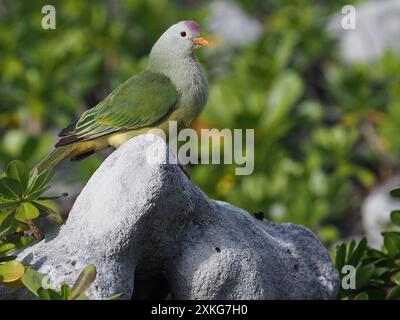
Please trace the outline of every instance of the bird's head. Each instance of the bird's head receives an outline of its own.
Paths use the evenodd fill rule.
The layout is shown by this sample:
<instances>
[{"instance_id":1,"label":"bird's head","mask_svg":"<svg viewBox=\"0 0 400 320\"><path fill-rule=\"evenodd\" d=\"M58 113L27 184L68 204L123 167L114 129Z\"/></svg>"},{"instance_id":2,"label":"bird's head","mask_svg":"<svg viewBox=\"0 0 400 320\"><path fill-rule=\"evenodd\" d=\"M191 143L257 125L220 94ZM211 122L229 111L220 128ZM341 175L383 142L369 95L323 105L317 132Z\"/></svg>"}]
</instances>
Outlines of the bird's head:
<instances>
[{"instance_id":1,"label":"bird's head","mask_svg":"<svg viewBox=\"0 0 400 320\"><path fill-rule=\"evenodd\" d=\"M177 23L173 25L164 32L155 44L152 49L151 55L166 55L179 57L183 57L187 55L193 55L194 51L198 48L204 46L208 46L208 42L201 37L199 24L194 21L190 20L186 20Z\"/></svg>"}]
</instances>

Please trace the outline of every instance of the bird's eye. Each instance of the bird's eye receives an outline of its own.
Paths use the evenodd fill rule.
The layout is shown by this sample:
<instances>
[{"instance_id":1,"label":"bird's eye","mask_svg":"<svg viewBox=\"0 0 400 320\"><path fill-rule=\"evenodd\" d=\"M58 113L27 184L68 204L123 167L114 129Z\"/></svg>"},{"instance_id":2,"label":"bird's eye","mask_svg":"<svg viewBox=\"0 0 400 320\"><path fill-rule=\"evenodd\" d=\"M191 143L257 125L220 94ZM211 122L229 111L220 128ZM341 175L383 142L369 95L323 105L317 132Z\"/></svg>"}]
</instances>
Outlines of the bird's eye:
<instances>
[{"instance_id":1,"label":"bird's eye","mask_svg":"<svg viewBox=\"0 0 400 320\"><path fill-rule=\"evenodd\" d=\"M183 37L186 37L186 33L187 32L183 31L179 34Z\"/></svg>"}]
</instances>

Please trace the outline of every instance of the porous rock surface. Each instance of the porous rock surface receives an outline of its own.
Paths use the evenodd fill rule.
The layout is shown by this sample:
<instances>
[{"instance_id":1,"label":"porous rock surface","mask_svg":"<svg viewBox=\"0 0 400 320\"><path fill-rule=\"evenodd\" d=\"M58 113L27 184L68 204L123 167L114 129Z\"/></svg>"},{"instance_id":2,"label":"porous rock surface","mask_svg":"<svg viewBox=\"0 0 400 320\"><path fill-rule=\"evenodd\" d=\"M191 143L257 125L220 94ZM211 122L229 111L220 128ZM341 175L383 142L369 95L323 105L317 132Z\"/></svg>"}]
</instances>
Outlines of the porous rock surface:
<instances>
[{"instance_id":1,"label":"porous rock surface","mask_svg":"<svg viewBox=\"0 0 400 320\"><path fill-rule=\"evenodd\" d=\"M87 183L78 197L65 224L58 234L20 252L17 259L31 265L46 275L57 288L64 282L72 285L85 265L94 263L97 268L97 278L86 294L91 299L103 299L123 291L123 299L147 299L162 298L170 291L172 299L331 299L336 297L339 283L339 278L327 251L315 235L304 227L292 224L275 224L265 220L258 220L244 210L230 204L210 199L188 179L179 166L170 164L162 164L160 160L172 157L165 142L156 136L143 135L130 140L108 157ZM33 295L24 288L12 289L0 286L0 299L33 299Z\"/></svg>"}]
</instances>

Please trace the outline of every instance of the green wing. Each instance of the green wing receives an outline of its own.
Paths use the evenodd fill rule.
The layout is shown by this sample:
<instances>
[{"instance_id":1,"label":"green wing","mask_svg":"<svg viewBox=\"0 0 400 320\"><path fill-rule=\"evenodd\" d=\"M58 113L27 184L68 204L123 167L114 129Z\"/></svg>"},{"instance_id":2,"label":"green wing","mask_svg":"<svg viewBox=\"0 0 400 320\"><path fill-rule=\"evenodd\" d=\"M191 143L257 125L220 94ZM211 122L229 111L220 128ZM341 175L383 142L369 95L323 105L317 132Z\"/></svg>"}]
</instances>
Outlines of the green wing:
<instances>
[{"instance_id":1,"label":"green wing","mask_svg":"<svg viewBox=\"0 0 400 320\"><path fill-rule=\"evenodd\" d=\"M105 99L95 107L84 112L80 118L76 120L60 132L60 139L56 145L56 147L73 143L79 141L92 139L113 133L138 129L155 125L163 121L174 109L178 98L178 94L176 88L167 77L159 73L150 72L146 70L132 77L120 86Z\"/></svg>"}]
</instances>

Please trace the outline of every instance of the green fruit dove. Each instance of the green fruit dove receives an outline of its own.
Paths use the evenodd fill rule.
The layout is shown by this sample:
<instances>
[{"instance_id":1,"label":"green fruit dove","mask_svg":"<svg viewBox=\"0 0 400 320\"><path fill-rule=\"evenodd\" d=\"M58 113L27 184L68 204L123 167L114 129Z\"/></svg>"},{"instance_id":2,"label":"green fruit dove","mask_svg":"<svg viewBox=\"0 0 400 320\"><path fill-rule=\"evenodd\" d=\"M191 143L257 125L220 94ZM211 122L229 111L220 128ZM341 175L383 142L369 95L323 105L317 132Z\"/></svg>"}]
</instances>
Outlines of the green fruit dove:
<instances>
[{"instance_id":1,"label":"green fruit dove","mask_svg":"<svg viewBox=\"0 0 400 320\"><path fill-rule=\"evenodd\" d=\"M35 167L39 174L49 167L53 167L66 158L74 160L79 160L109 147L117 148L131 138L155 128L167 131L169 121L176 121L179 128L188 127L200 113L206 104L208 95L208 82L195 53L196 49L202 46L207 46L208 42L200 36L200 26L194 21L189 20L179 22L165 31L151 49L148 67L143 71L133 76L117 88L100 103L85 112L77 119L59 133L60 138L53 151L38 163Z\"/></svg>"}]
</instances>

